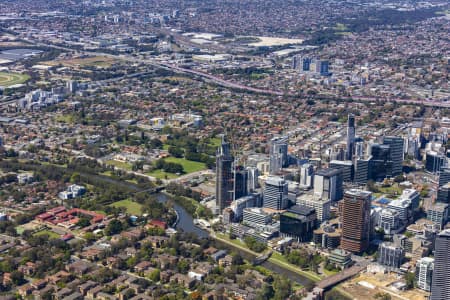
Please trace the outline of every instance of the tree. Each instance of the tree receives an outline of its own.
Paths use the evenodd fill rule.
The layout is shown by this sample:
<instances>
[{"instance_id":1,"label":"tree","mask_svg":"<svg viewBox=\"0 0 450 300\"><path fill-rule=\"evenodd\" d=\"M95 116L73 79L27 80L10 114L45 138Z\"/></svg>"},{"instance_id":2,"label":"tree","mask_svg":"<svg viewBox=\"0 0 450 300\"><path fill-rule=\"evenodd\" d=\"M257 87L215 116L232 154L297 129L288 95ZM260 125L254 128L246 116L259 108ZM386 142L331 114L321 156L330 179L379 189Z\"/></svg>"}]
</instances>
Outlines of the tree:
<instances>
[{"instance_id":1,"label":"tree","mask_svg":"<svg viewBox=\"0 0 450 300\"><path fill-rule=\"evenodd\" d=\"M148 277L151 281L155 283L160 281L160 271L159 269L155 269L155 270L151 272L148 276Z\"/></svg>"},{"instance_id":2,"label":"tree","mask_svg":"<svg viewBox=\"0 0 450 300\"><path fill-rule=\"evenodd\" d=\"M266 245L260 242L256 241L256 239L252 237L248 236L250 237L246 237L244 240L248 248L253 251L257 252L261 252L265 250L266 249Z\"/></svg>"},{"instance_id":3,"label":"tree","mask_svg":"<svg viewBox=\"0 0 450 300\"><path fill-rule=\"evenodd\" d=\"M239 253L237 253L232 256L232 264L235 265L241 265L245 262L244 261L242 257Z\"/></svg>"},{"instance_id":4,"label":"tree","mask_svg":"<svg viewBox=\"0 0 450 300\"><path fill-rule=\"evenodd\" d=\"M188 261L183 259L178 262L177 267L179 272L185 274L187 273L190 267L190 265Z\"/></svg>"},{"instance_id":5,"label":"tree","mask_svg":"<svg viewBox=\"0 0 450 300\"><path fill-rule=\"evenodd\" d=\"M273 288L275 292L274 295L273 299L276 300L283 300L288 299L292 292L292 285L290 280L282 277L283 276L276 276L273 284Z\"/></svg>"},{"instance_id":6,"label":"tree","mask_svg":"<svg viewBox=\"0 0 450 300\"><path fill-rule=\"evenodd\" d=\"M411 272L407 272L404 276L404 280L405 278L407 288L410 289L414 288L416 283L416 279L415 274Z\"/></svg>"},{"instance_id":7,"label":"tree","mask_svg":"<svg viewBox=\"0 0 450 300\"><path fill-rule=\"evenodd\" d=\"M81 217L76 224L78 226L82 228L83 228L90 225L91 224L89 218L85 217Z\"/></svg>"},{"instance_id":8,"label":"tree","mask_svg":"<svg viewBox=\"0 0 450 300\"><path fill-rule=\"evenodd\" d=\"M10 277L13 284L16 285L21 285L24 281L24 277L23 273L20 272L16 270L12 272L11 273Z\"/></svg>"},{"instance_id":9,"label":"tree","mask_svg":"<svg viewBox=\"0 0 450 300\"><path fill-rule=\"evenodd\" d=\"M75 184L76 183L80 183L81 179L80 173L76 172L75 172L71 175L70 180L70 182Z\"/></svg>"},{"instance_id":10,"label":"tree","mask_svg":"<svg viewBox=\"0 0 450 300\"><path fill-rule=\"evenodd\" d=\"M122 222L116 219L112 219L114 220L111 220L107 227L105 229L105 234L109 236L120 233L123 229L123 225Z\"/></svg>"},{"instance_id":11,"label":"tree","mask_svg":"<svg viewBox=\"0 0 450 300\"><path fill-rule=\"evenodd\" d=\"M177 158L179 158L183 157L184 153L183 149L177 147L171 146L168 150L169 154Z\"/></svg>"},{"instance_id":12,"label":"tree","mask_svg":"<svg viewBox=\"0 0 450 300\"><path fill-rule=\"evenodd\" d=\"M84 240L85 238L88 242L92 242L96 240L96 239L95 235L91 232L86 232L84 235Z\"/></svg>"},{"instance_id":13,"label":"tree","mask_svg":"<svg viewBox=\"0 0 450 300\"><path fill-rule=\"evenodd\" d=\"M257 295L257 299L266 300L272 299L274 296L274 291L272 286L266 283L263 286L259 291Z\"/></svg>"}]
</instances>

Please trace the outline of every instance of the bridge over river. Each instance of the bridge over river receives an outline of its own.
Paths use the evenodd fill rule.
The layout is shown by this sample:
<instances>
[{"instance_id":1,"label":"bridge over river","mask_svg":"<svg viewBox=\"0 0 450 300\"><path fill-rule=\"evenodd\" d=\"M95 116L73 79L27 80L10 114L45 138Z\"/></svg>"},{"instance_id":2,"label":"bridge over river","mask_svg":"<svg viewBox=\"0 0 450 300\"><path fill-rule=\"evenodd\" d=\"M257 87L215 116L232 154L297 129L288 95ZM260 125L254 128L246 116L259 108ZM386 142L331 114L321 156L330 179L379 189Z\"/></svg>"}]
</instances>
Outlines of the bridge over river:
<instances>
[{"instance_id":1,"label":"bridge over river","mask_svg":"<svg viewBox=\"0 0 450 300\"><path fill-rule=\"evenodd\" d=\"M365 269L370 262L371 261L362 261L357 263L351 267L342 271L337 274L328 277L316 283L316 286L322 289L327 290L344 281L356 275Z\"/></svg>"}]
</instances>

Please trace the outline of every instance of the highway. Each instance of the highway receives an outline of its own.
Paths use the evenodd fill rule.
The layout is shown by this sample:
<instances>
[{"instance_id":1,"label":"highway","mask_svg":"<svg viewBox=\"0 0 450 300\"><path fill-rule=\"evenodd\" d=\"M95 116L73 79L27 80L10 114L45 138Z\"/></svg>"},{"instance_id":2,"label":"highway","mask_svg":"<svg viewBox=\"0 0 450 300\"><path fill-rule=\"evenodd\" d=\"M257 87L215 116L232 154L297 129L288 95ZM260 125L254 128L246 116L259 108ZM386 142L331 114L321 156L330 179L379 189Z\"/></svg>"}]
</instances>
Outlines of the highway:
<instances>
[{"instance_id":1,"label":"highway","mask_svg":"<svg viewBox=\"0 0 450 300\"><path fill-rule=\"evenodd\" d=\"M106 53L87 51L83 51L55 45L51 44L47 44L34 40L26 40L33 43L37 46L54 48L66 51L78 51L83 54L90 55L104 56L116 59L124 60L136 63L140 63L182 74L192 75L196 77L199 77L206 82L229 88L253 93L277 96L298 97L302 96L292 93L287 93L277 90L256 88L229 81L210 74L190 69L180 67L169 63L159 62L153 59L145 59L129 56L131 55L115 55ZM401 104L409 104L430 106L435 107L450 108L450 102L406 99L359 96L347 97L337 97L332 95L321 94L311 97L317 99L325 99L338 98L343 101L370 102L380 101L385 102L395 102ZM125 78L131 78L144 75L148 72L144 72L140 73L130 74L121 77L108 79L103 81L116 81Z\"/></svg>"}]
</instances>

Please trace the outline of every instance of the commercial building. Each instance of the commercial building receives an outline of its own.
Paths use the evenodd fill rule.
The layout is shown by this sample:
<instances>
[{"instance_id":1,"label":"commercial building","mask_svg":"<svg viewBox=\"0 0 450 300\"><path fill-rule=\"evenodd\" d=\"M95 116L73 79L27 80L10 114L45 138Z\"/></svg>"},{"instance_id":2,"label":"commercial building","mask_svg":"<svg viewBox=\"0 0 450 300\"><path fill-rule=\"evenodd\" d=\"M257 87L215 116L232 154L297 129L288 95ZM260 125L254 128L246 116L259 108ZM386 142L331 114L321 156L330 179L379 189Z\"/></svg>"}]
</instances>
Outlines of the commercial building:
<instances>
[{"instance_id":1,"label":"commercial building","mask_svg":"<svg viewBox=\"0 0 450 300\"><path fill-rule=\"evenodd\" d=\"M371 157L367 158L360 158L356 160L355 167L355 171L354 182L358 184L366 184L369 178L369 170L371 159Z\"/></svg>"},{"instance_id":2,"label":"commercial building","mask_svg":"<svg viewBox=\"0 0 450 300\"><path fill-rule=\"evenodd\" d=\"M353 155L355 154L355 135L356 131L355 126L355 117L352 113L348 115L347 128L347 142L346 155L346 159L350 161L353 159Z\"/></svg>"},{"instance_id":3,"label":"commercial building","mask_svg":"<svg viewBox=\"0 0 450 300\"><path fill-rule=\"evenodd\" d=\"M390 267L397 268L399 268L403 262L405 254L405 253L402 247L393 243L384 242L379 245L378 254L378 262L383 265Z\"/></svg>"},{"instance_id":4,"label":"commercial building","mask_svg":"<svg viewBox=\"0 0 450 300\"><path fill-rule=\"evenodd\" d=\"M278 173L283 167L287 167L288 163L288 138L284 136L278 137L272 138L270 142L269 173L274 174Z\"/></svg>"},{"instance_id":5,"label":"commercial building","mask_svg":"<svg viewBox=\"0 0 450 300\"><path fill-rule=\"evenodd\" d=\"M417 261L416 266L415 274L416 274L417 287L428 292L431 290L433 272L434 268L434 258L427 257L423 257Z\"/></svg>"},{"instance_id":6,"label":"commercial building","mask_svg":"<svg viewBox=\"0 0 450 300\"><path fill-rule=\"evenodd\" d=\"M360 253L366 250L369 245L370 231L370 219L371 197L371 192L353 189L346 192L340 206L341 219L342 223L342 229L341 248L348 251L356 253Z\"/></svg>"},{"instance_id":7,"label":"commercial building","mask_svg":"<svg viewBox=\"0 0 450 300\"><path fill-rule=\"evenodd\" d=\"M442 169L440 168L445 167L446 158L444 154L433 151L428 151L425 156L425 169L429 172L433 173L437 173Z\"/></svg>"},{"instance_id":8,"label":"commercial building","mask_svg":"<svg viewBox=\"0 0 450 300\"><path fill-rule=\"evenodd\" d=\"M219 214L222 212L224 208L229 206L233 200L234 195L233 176L232 167L233 169L233 157L230 150L230 144L225 141L225 137L222 137L221 145L218 150L216 154L216 208Z\"/></svg>"},{"instance_id":9,"label":"commercial building","mask_svg":"<svg viewBox=\"0 0 450 300\"><path fill-rule=\"evenodd\" d=\"M450 168L446 167L442 167L439 173L439 187L440 187L450 182Z\"/></svg>"},{"instance_id":10,"label":"commercial building","mask_svg":"<svg viewBox=\"0 0 450 300\"><path fill-rule=\"evenodd\" d=\"M245 208L258 207L262 206L261 195L257 193L252 193L252 194L239 198L233 201L230 205L231 210L233 211L234 221L238 222L239 221L241 220L243 216L243 212Z\"/></svg>"},{"instance_id":11,"label":"commercial building","mask_svg":"<svg viewBox=\"0 0 450 300\"><path fill-rule=\"evenodd\" d=\"M339 247L342 233L341 229L338 229L328 224L325 224L320 228L313 231L313 242L323 248L332 249Z\"/></svg>"},{"instance_id":12,"label":"commercial building","mask_svg":"<svg viewBox=\"0 0 450 300\"><path fill-rule=\"evenodd\" d=\"M427 209L427 219L441 226L441 229L447 223L448 219L448 212L449 204L443 203L435 203Z\"/></svg>"},{"instance_id":13,"label":"commercial building","mask_svg":"<svg viewBox=\"0 0 450 300\"><path fill-rule=\"evenodd\" d=\"M392 171L391 176L393 177L402 174L402 167L404 156L404 139L401 137L389 136L385 136L383 139L383 144L385 145L389 145L390 149L390 157L392 161Z\"/></svg>"},{"instance_id":14,"label":"commercial building","mask_svg":"<svg viewBox=\"0 0 450 300\"><path fill-rule=\"evenodd\" d=\"M394 200L390 202L387 206L387 208L397 211L399 214L398 213L399 218L403 224L408 224L412 219L412 212L411 203L409 200L397 199L399 200Z\"/></svg>"},{"instance_id":15,"label":"commercial building","mask_svg":"<svg viewBox=\"0 0 450 300\"><path fill-rule=\"evenodd\" d=\"M314 176L314 169L313 165L309 164L305 164L300 167L300 187L304 189L308 189L312 188L313 184Z\"/></svg>"},{"instance_id":16,"label":"commercial building","mask_svg":"<svg viewBox=\"0 0 450 300\"><path fill-rule=\"evenodd\" d=\"M390 235L394 233L397 233L397 231L400 227L400 223L399 212L395 210L387 208L380 210L378 222L378 224L377 224L379 228L383 229L384 233L388 235Z\"/></svg>"},{"instance_id":17,"label":"commercial building","mask_svg":"<svg viewBox=\"0 0 450 300\"><path fill-rule=\"evenodd\" d=\"M398 198L401 200L406 200L410 202L410 205L412 210L416 210L419 208L420 198L420 194L414 189L405 189L404 191L403 189L402 195Z\"/></svg>"},{"instance_id":18,"label":"commercial building","mask_svg":"<svg viewBox=\"0 0 450 300\"><path fill-rule=\"evenodd\" d=\"M368 178L374 180L381 180L387 177L393 177L393 162L391 158L391 149L389 145L379 144L372 144L370 147L370 151L371 157L369 165Z\"/></svg>"},{"instance_id":19,"label":"commercial building","mask_svg":"<svg viewBox=\"0 0 450 300\"><path fill-rule=\"evenodd\" d=\"M330 254L328 258L329 258L330 263L334 264L337 267L344 269L348 267L352 264L351 253L342 249L334 249Z\"/></svg>"},{"instance_id":20,"label":"commercial building","mask_svg":"<svg viewBox=\"0 0 450 300\"><path fill-rule=\"evenodd\" d=\"M286 237L290 237L295 239L301 242L308 241L312 238L314 230L316 226L317 217L314 209L309 207L298 205L294 205L285 212L280 215L280 232L282 236Z\"/></svg>"},{"instance_id":21,"label":"commercial building","mask_svg":"<svg viewBox=\"0 0 450 300\"><path fill-rule=\"evenodd\" d=\"M329 219L330 218L331 204L331 200L326 199L318 198L314 195L308 194L302 194L304 195L298 196L296 202L297 204L313 208L315 209L317 215L317 219L320 223Z\"/></svg>"},{"instance_id":22,"label":"commercial building","mask_svg":"<svg viewBox=\"0 0 450 300\"><path fill-rule=\"evenodd\" d=\"M450 245L450 230L447 229L438 234L435 241L435 257L434 267L431 290L431 295L430 300L446 300L450 299L450 257L449 253Z\"/></svg>"},{"instance_id":23,"label":"commercial building","mask_svg":"<svg viewBox=\"0 0 450 300\"><path fill-rule=\"evenodd\" d=\"M437 198L436 200L437 202L450 204L450 183L446 183L438 188L437 194Z\"/></svg>"},{"instance_id":24,"label":"commercial building","mask_svg":"<svg viewBox=\"0 0 450 300\"><path fill-rule=\"evenodd\" d=\"M354 169L353 162L350 160L343 161L335 160L331 160L329 164L330 168L337 169L341 170L342 178L343 182L352 182L354 178Z\"/></svg>"},{"instance_id":25,"label":"commercial building","mask_svg":"<svg viewBox=\"0 0 450 300\"><path fill-rule=\"evenodd\" d=\"M234 177L234 192L233 199L237 199L245 196L248 195L248 191L247 187L248 181L248 174L247 170L241 167L237 167L234 171L235 172Z\"/></svg>"},{"instance_id":26,"label":"commercial building","mask_svg":"<svg viewBox=\"0 0 450 300\"><path fill-rule=\"evenodd\" d=\"M276 210L281 210L286 208L288 204L288 184L283 178L276 176L270 176L265 180L265 185L263 199L263 207L270 208Z\"/></svg>"},{"instance_id":27,"label":"commercial building","mask_svg":"<svg viewBox=\"0 0 450 300\"><path fill-rule=\"evenodd\" d=\"M255 227L263 225L266 225L272 222L272 218L271 214L266 213L262 208L258 208L254 207L255 208L244 208L243 213L243 224L247 225L251 227Z\"/></svg>"},{"instance_id":28,"label":"commercial building","mask_svg":"<svg viewBox=\"0 0 450 300\"><path fill-rule=\"evenodd\" d=\"M259 172L258 168L254 167L246 167L248 179L247 177L247 189L248 193L254 192L257 188L259 188L258 178L259 176Z\"/></svg>"},{"instance_id":29,"label":"commercial building","mask_svg":"<svg viewBox=\"0 0 450 300\"><path fill-rule=\"evenodd\" d=\"M332 168L322 169L317 171L314 177L314 195L319 198L335 201L342 199L343 193L343 185L342 174L341 170Z\"/></svg>"}]
</instances>

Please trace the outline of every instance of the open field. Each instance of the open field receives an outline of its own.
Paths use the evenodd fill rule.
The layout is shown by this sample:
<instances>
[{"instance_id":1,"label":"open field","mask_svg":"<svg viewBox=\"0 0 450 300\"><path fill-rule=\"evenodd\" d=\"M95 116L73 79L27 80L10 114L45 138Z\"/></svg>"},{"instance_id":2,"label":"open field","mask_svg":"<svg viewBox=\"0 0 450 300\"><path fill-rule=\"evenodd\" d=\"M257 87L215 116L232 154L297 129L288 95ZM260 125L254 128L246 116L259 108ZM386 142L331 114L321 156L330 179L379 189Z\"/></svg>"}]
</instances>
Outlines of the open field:
<instances>
[{"instance_id":1,"label":"open field","mask_svg":"<svg viewBox=\"0 0 450 300\"><path fill-rule=\"evenodd\" d=\"M191 173L200 171L206 169L206 165L204 163L200 162L191 161L181 158L170 157L163 159L167 162L170 162L177 163L182 165L185 173Z\"/></svg>"},{"instance_id":2,"label":"open field","mask_svg":"<svg viewBox=\"0 0 450 300\"><path fill-rule=\"evenodd\" d=\"M60 65L60 64L66 67L90 67L107 68L111 67L111 65L118 61L116 59L103 56L95 56L91 57L79 58L60 60L48 61L41 63L45 65L55 66Z\"/></svg>"},{"instance_id":3,"label":"open field","mask_svg":"<svg viewBox=\"0 0 450 300\"><path fill-rule=\"evenodd\" d=\"M34 236L48 235L50 239L55 239L60 237L61 236L56 233L52 231L48 230L41 230L43 231L39 231L35 233L34 232Z\"/></svg>"},{"instance_id":4,"label":"open field","mask_svg":"<svg viewBox=\"0 0 450 300\"><path fill-rule=\"evenodd\" d=\"M221 144L222 141L221 138L215 137L216 138L212 138L209 140L209 144L213 146L218 148Z\"/></svg>"},{"instance_id":5,"label":"open field","mask_svg":"<svg viewBox=\"0 0 450 300\"><path fill-rule=\"evenodd\" d=\"M392 273L386 274L379 274L363 273L358 276L347 281L340 285L341 288L358 299L375 299L374 296L378 293L386 293L390 295L393 300L426 300L428 293L419 289L415 289L403 291L399 291L390 286L390 285L402 279L397 275ZM362 284L367 286L360 285Z\"/></svg>"},{"instance_id":6,"label":"open field","mask_svg":"<svg viewBox=\"0 0 450 300\"><path fill-rule=\"evenodd\" d=\"M171 173L166 172L162 170L156 170L147 173L145 174L156 178L163 179L173 179L179 177L178 175Z\"/></svg>"},{"instance_id":7,"label":"open field","mask_svg":"<svg viewBox=\"0 0 450 300\"><path fill-rule=\"evenodd\" d=\"M117 207L124 207L126 210L128 214L137 215L142 215L142 205L136 202L135 202L128 199L127 200L123 200L112 203L110 206Z\"/></svg>"},{"instance_id":8,"label":"open field","mask_svg":"<svg viewBox=\"0 0 450 300\"><path fill-rule=\"evenodd\" d=\"M25 82L31 78L26 74L10 73L4 72L0 72L0 86L2 86L6 87L18 84L21 84Z\"/></svg>"},{"instance_id":9,"label":"open field","mask_svg":"<svg viewBox=\"0 0 450 300\"><path fill-rule=\"evenodd\" d=\"M126 170L131 171L132 168L130 164L128 163L123 162L115 160L109 160L105 162L106 164L115 166L115 167Z\"/></svg>"}]
</instances>

